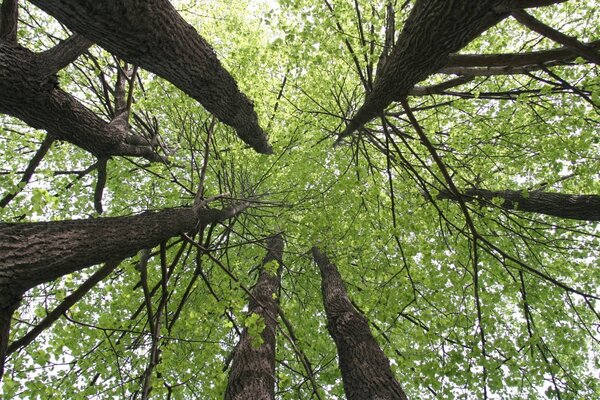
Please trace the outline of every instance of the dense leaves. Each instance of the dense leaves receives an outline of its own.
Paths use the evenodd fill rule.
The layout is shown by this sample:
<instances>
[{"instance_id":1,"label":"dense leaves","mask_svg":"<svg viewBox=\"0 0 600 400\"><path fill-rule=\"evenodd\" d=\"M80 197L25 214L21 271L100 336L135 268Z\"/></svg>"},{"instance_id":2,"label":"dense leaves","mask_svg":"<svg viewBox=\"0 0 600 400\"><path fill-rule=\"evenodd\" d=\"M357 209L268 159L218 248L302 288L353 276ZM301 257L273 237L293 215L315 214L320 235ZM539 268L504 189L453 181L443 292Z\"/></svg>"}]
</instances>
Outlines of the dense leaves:
<instances>
[{"instance_id":1,"label":"dense leaves","mask_svg":"<svg viewBox=\"0 0 600 400\"><path fill-rule=\"evenodd\" d=\"M223 398L232 352L245 327L259 346L265 323L257 314L247 314L248 294L257 280L268 237L282 231L285 237L276 350L277 399L344 398L336 348L327 331L319 271L309 253L316 244L335 261L350 296L364 316L408 398L568 398L599 398L599 263L600 235L597 222L566 219L504 207L502 198L460 202L439 194L474 190L600 195L600 142L598 136L600 85L598 66L577 55L513 71L456 64L420 82L403 102L393 102L374 120L333 146L370 91L390 34L396 40L415 2L305 0L202 2L174 1L179 13L212 45L218 58L250 100L273 149L273 155L259 155L237 138L234 129L222 123L174 85L142 69L136 70L129 120L133 133L145 137L163 162L119 155L106 160L106 184L101 194L102 216L123 216L181 206L220 195L204 206L217 209L247 199L253 206L237 217L169 240L122 262L29 345L10 352L1 386L4 398L140 398L148 381L150 398ZM95 156L65 141L55 140L26 184L21 178L47 134L3 114L0 121L0 197L15 195L0 211L3 223L98 218L97 195L101 164ZM95 45L58 74L58 85L106 121L111 121L118 72L134 67ZM21 338L103 266L95 266L28 290L12 319L11 342ZM464 54L525 53L565 47L508 17L460 50ZM600 39L600 23L594 1L572 1L526 10L540 21L586 44ZM38 53L71 35L57 22L27 2L19 2L18 43ZM468 78L433 93L416 90L454 79L459 68Z\"/></svg>"}]
</instances>

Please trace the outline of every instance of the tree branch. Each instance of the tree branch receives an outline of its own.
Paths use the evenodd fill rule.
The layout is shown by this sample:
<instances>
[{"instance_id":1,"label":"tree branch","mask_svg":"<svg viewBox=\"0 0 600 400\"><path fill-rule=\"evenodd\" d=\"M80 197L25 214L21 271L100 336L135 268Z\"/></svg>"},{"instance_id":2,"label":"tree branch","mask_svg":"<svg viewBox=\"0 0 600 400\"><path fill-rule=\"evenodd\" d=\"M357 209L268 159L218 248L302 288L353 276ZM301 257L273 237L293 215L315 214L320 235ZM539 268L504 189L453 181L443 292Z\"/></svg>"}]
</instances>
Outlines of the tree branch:
<instances>
[{"instance_id":1,"label":"tree branch","mask_svg":"<svg viewBox=\"0 0 600 400\"><path fill-rule=\"evenodd\" d=\"M40 65L45 69L47 74L54 74L67 66L73 62L90 47L94 43L77 33L60 42L50 49L39 54Z\"/></svg>"},{"instance_id":2,"label":"tree branch","mask_svg":"<svg viewBox=\"0 0 600 400\"><path fill-rule=\"evenodd\" d=\"M586 59L597 64L600 64L600 55L596 50L577 40L576 38L566 35L559 31L543 23L523 10L512 11L512 15L518 22L541 35L567 47L577 54Z\"/></svg>"},{"instance_id":3,"label":"tree branch","mask_svg":"<svg viewBox=\"0 0 600 400\"><path fill-rule=\"evenodd\" d=\"M98 283L110 274L120 263L120 261L108 261L73 292L64 299L60 304L44 317L45 318L20 338L14 341L8 346L7 355L8 355L28 345L36 339L42 332L48 328L76 303L80 300Z\"/></svg>"},{"instance_id":4,"label":"tree branch","mask_svg":"<svg viewBox=\"0 0 600 400\"><path fill-rule=\"evenodd\" d=\"M379 115L391 103L405 98L414 85L436 72L446 64L449 55L458 51L483 32L509 15L507 12L496 10L507 4L507 0L479 0L475 2L468 0L417 0L391 53L383 68L377 73L373 89L366 97L364 102L343 131L339 134L336 145L344 138L351 135L366 123Z\"/></svg>"},{"instance_id":5,"label":"tree branch","mask_svg":"<svg viewBox=\"0 0 600 400\"><path fill-rule=\"evenodd\" d=\"M35 154L31 159L27 167L24 172L20 182L23 186L20 186L18 191L11 193L6 194L0 201L0 208L6 207L17 195L28 182L29 182L35 171L50 148L53 142L54 142L54 138L49 134L47 134L44 139L40 147Z\"/></svg>"},{"instance_id":6,"label":"tree branch","mask_svg":"<svg viewBox=\"0 0 600 400\"><path fill-rule=\"evenodd\" d=\"M59 20L71 29L84 35L113 54L131 63L154 73L168 80L187 94L196 100L223 122L235 128L239 137L258 152L268 154L272 152L267 137L258 124L258 118L252 102L240 91L235 80L221 64L209 43L190 25L180 16L168 0L102 2L101 8L96 0L31 0L31 2Z\"/></svg>"},{"instance_id":7,"label":"tree branch","mask_svg":"<svg viewBox=\"0 0 600 400\"><path fill-rule=\"evenodd\" d=\"M50 281L67 274L114 259L123 259L133 256L141 249L153 247L170 238L186 232L195 231L198 227L226 220L239 214L250 206L250 202L242 202L223 209L204 209L194 212L191 207L167 209L154 213L145 213L133 216L76 220L7 224L0 225L0 266L0 295L19 294L42 283Z\"/></svg>"},{"instance_id":8,"label":"tree branch","mask_svg":"<svg viewBox=\"0 0 600 400\"><path fill-rule=\"evenodd\" d=\"M476 188L471 188L462 193L457 194L446 191L441 191L436 198L441 199L447 199L458 201L459 197L467 201L479 200L486 204L490 205L494 204L493 199L501 199L500 207L509 210L529 212L554 216L562 218L591 221L600 221L600 196L596 195L575 195L559 193L553 193L534 190L517 191L509 190L495 191Z\"/></svg>"},{"instance_id":9,"label":"tree branch","mask_svg":"<svg viewBox=\"0 0 600 400\"><path fill-rule=\"evenodd\" d=\"M429 86L424 87L416 86L409 91L409 95L414 96L423 96L435 94L442 94L446 90L470 82L475 78L472 76L461 76L454 79L449 80L435 85Z\"/></svg>"}]
</instances>

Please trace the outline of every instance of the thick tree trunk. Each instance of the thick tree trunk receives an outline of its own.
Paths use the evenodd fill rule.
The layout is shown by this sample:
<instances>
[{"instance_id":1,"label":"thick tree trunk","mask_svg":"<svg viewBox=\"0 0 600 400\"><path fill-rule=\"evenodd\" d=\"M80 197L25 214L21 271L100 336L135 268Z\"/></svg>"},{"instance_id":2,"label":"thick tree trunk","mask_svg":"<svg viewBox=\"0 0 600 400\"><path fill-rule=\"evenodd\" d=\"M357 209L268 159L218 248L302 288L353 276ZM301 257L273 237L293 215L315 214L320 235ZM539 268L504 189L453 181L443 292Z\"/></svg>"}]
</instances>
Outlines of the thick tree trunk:
<instances>
[{"instance_id":1,"label":"thick tree trunk","mask_svg":"<svg viewBox=\"0 0 600 400\"><path fill-rule=\"evenodd\" d=\"M381 70L377 72L373 89L367 96L364 102L346 128L340 135L340 139L350 135L357 129L377 116L392 102L405 98L412 87L440 69L447 63L450 54L458 51L483 32L509 15L510 0L417 0L393 49Z\"/></svg>"},{"instance_id":2,"label":"thick tree trunk","mask_svg":"<svg viewBox=\"0 0 600 400\"><path fill-rule=\"evenodd\" d=\"M313 257L320 270L322 279L322 295L328 323L328 329L337 347L344 388L348 400L407 400L406 395L392 373L389 361L375 340L370 330L366 318L354 308L350 301L338 270L316 246L312 250Z\"/></svg>"},{"instance_id":3,"label":"thick tree trunk","mask_svg":"<svg viewBox=\"0 0 600 400\"><path fill-rule=\"evenodd\" d=\"M39 284L53 280L66 274L108 261L125 259L145 248L151 248L176 235L196 229L200 225L204 225L225 220L238 214L248 207L248 203L244 203L223 210L211 209L202 209L197 216L191 208L168 209L154 213L146 213L135 216L16 224L0 224L0 307L8 306L10 299Z\"/></svg>"},{"instance_id":4,"label":"thick tree trunk","mask_svg":"<svg viewBox=\"0 0 600 400\"><path fill-rule=\"evenodd\" d=\"M253 339L247 328L244 329L235 350L225 396L225 400L271 400L275 398L275 336L278 311L278 294L281 277L282 256L284 244L282 235L278 234L270 239L267 246L268 252L263 260L260 274L256 285L253 289L249 304L248 315L258 314L264 322L265 327L261 335L263 343L258 346L252 344ZM267 270L263 266L275 260L278 264L277 271Z\"/></svg>"},{"instance_id":5,"label":"thick tree trunk","mask_svg":"<svg viewBox=\"0 0 600 400\"><path fill-rule=\"evenodd\" d=\"M271 148L264 133L258 124L258 120L252 104L239 90L233 77L223 68L210 45L178 14L168 0L150 0L146 1L132 0L115 1L97 0L29 0L34 4L50 14L71 29L84 35L110 52L125 60L148 70L170 81L201 104L223 122L235 128L240 138L260 153L271 153Z\"/></svg>"},{"instance_id":6,"label":"thick tree trunk","mask_svg":"<svg viewBox=\"0 0 600 400\"><path fill-rule=\"evenodd\" d=\"M104 262L110 263L132 256L140 250L153 247L176 235L197 229L199 226L226 220L244 211L250 204L246 202L222 210L214 209L201 209L195 212L191 207L164 210L159 212L142 214L136 216L80 220L15 224L0 224L0 307L0 378L2 377L8 344L11 317L25 291L44 282L50 281L67 274Z\"/></svg>"},{"instance_id":7,"label":"thick tree trunk","mask_svg":"<svg viewBox=\"0 0 600 400\"><path fill-rule=\"evenodd\" d=\"M36 54L14 43L0 42L0 112L19 118L32 127L45 130L54 137L65 140L100 157L115 155L141 156L153 161L161 160L160 156L154 152L149 144L145 146L128 144L132 136L127 129L104 121L74 98L59 88L55 73L73 60L90 46L91 42L78 35L63 42L47 52Z\"/></svg>"},{"instance_id":8,"label":"thick tree trunk","mask_svg":"<svg viewBox=\"0 0 600 400\"><path fill-rule=\"evenodd\" d=\"M464 200L470 201L479 199L491 205L494 198L503 200L499 205L504 209L529 212L554 216L562 218L591 221L600 221L600 196L596 195L574 195L558 193L552 193L540 191L513 191L509 190L497 191L493 191L476 188L472 188L462 194ZM457 200L455 195L447 191L443 191L438 194L438 199L446 199Z\"/></svg>"}]
</instances>

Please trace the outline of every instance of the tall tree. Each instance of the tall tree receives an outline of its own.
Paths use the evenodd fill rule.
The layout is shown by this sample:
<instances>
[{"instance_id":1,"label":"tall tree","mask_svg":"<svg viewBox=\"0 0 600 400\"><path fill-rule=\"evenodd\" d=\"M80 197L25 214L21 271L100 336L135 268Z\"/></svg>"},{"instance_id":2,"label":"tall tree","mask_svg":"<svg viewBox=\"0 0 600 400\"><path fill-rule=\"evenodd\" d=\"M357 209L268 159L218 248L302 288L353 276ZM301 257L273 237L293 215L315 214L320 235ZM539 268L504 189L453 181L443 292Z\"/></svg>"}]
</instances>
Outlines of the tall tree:
<instances>
[{"instance_id":1,"label":"tall tree","mask_svg":"<svg viewBox=\"0 0 600 400\"><path fill-rule=\"evenodd\" d=\"M466 1L315 0L165 1L3 1L0 16L0 113L0 200L0 348L6 356L0 391L1 398L219 398L259 381L267 398L325 400L389 388L390 396L429 399L599 398L600 382L592 366L599 363L597 323L600 277L594 267L600 258L595 201L599 193L598 133L600 16L593 1L530 0ZM280 275L253 290L268 236L286 231L286 265ZM336 249L336 267L327 267L322 278L309 253L313 244ZM329 281L340 306L337 319L318 289ZM365 363L347 373L336 360ZM253 302L267 285L276 296ZM338 349L327 325L345 345ZM275 263L267 262L264 270L275 271Z\"/></svg>"},{"instance_id":2,"label":"tall tree","mask_svg":"<svg viewBox=\"0 0 600 400\"><path fill-rule=\"evenodd\" d=\"M275 373L276 333L278 313L278 298L280 290L283 251L284 243L282 233L269 238L267 245L267 254L262 260L256 285L252 289L249 301L247 323L235 348L224 399L239 400L249 399L266 400L275 399Z\"/></svg>"},{"instance_id":3,"label":"tall tree","mask_svg":"<svg viewBox=\"0 0 600 400\"><path fill-rule=\"evenodd\" d=\"M221 120L235 128L240 138L260 153L270 153L271 149L266 137L259 125L252 103L239 90L235 81L218 60L211 46L181 17L168 0L154 0L142 3L135 1L115 2L79 1L52 1L34 0L32 2L72 29L105 48L112 53L134 64L138 65L167 79L200 103Z\"/></svg>"},{"instance_id":4,"label":"tall tree","mask_svg":"<svg viewBox=\"0 0 600 400\"><path fill-rule=\"evenodd\" d=\"M405 400L407 397L391 371L389 359L385 355L377 343L370 330L367 319L352 304L347 294L346 289L337 268L319 248L313 246L312 251L313 257L320 270L322 282L321 287L323 302L327 316L327 325L329 332L336 344L345 393L349 400L374 400L378 399L387 400Z\"/></svg>"},{"instance_id":5,"label":"tall tree","mask_svg":"<svg viewBox=\"0 0 600 400\"><path fill-rule=\"evenodd\" d=\"M114 262L132 256L142 249L151 248L179 234L193 231L199 227L219 222L235 216L248 207L248 202L222 210L206 209L196 211L192 208L169 209L158 212L128 217L32 223L26 224L4 224L0 228L0 257L5 261L0 267L0 312L2 319L0 342L0 374L2 373L8 344L9 319L17 307L25 291L45 282L49 282L70 273L105 262Z\"/></svg>"}]
</instances>

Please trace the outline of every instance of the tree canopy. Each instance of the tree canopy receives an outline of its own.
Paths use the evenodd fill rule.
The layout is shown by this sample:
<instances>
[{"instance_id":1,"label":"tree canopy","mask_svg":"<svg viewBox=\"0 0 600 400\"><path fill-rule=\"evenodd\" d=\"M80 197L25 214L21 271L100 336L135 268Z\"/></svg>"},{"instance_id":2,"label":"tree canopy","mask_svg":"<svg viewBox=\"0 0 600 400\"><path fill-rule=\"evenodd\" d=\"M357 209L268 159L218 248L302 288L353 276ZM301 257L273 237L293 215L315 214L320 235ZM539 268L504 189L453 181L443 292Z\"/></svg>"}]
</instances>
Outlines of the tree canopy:
<instances>
[{"instance_id":1,"label":"tree canopy","mask_svg":"<svg viewBox=\"0 0 600 400\"><path fill-rule=\"evenodd\" d=\"M241 399L249 386L269 399L451 399L591 399L600 397L600 133L600 17L594 0L283 0L199 1L3 0L0 15L0 368L2 398L100 398Z\"/></svg>"}]
</instances>

